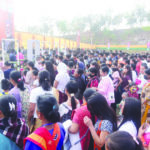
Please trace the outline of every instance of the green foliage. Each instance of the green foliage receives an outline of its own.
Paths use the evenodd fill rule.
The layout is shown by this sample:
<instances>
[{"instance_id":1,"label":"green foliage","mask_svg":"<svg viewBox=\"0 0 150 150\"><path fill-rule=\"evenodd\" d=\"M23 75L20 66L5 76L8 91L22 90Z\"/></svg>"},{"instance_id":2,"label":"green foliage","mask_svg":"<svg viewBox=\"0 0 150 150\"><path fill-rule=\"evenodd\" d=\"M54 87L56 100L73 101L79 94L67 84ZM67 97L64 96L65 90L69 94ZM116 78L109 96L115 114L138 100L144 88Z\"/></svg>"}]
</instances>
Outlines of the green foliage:
<instances>
[{"instance_id":1,"label":"green foliage","mask_svg":"<svg viewBox=\"0 0 150 150\"><path fill-rule=\"evenodd\" d=\"M146 31L150 31L150 26L146 26L148 27L142 27L142 30Z\"/></svg>"},{"instance_id":2,"label":"green foliage","mask_svg":"<svg viewBox=\"0 0 150 150\"><path fill-rule=\"evenodd\" d=\"M127 14L120 14L114 15L112 11L108 10L105 14L90 14L86 16L83 16L75 17L69 22L65 20L56 20L52 18L47 17L43 17L39 22L39 26L31 26L26 29L27 32L42 34L46 35L50 35L52 36L56 34L55 32L57 32L57 36L58 36L58 32L61 37L65 37L76 40L76 36L79 31L80 33L82 42L87 42L91 41L91 37L93 39L93 43L98 43L101 41L103 45L109 42L116 41L115 45L116 44L120 44L121 40L125 40L125 44L128 39L132 41L130 38L135 36L135 34L140 34L143 30L145 34L146 32L150 31L150 27L142 27L145 22L149 22L150 24L150 12L145 10L146 9L142 6L136 6L136 8L131 12ZM119 26L123 24L130 29L126 30L119 30Z\"/></svg>"}]
</instances>

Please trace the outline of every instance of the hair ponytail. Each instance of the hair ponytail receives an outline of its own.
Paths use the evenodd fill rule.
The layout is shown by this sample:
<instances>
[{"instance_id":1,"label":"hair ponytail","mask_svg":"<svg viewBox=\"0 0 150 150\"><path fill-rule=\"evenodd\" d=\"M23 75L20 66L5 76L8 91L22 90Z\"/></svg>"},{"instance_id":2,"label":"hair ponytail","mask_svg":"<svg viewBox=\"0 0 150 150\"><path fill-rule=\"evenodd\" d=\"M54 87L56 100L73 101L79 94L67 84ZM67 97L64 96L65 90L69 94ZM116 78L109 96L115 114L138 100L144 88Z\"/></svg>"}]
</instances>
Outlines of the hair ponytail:
<instances>
[{"instance_id":1,"label":"hair ponytail","mask_svg":"<svg viewBox=\"0 0 150 150\"><path fill-rule=\"evenodd\" d=\"M12 71L10 74L10 78L16 83L18 88L22 91L26 90L25 89L24 87L24 83L22 79L21 78L21 73L18 71Z\"/></svg>"},{"instance_id":2,"label":"hair ponytail","mask_svg":"<svg viewBox=\"0 0 150 150\"><path fill-rule=\"evenodd\" d=\"M17 87L22 91L24 91L25 90L24 85L24 83L21 79L19 82L18 80Z\"/></svg>"},{"instance_id":3,"label":"hair ponytail","mask_svg":"<svg viewBox=\"0 0 150 150\"><path fill-rule=\"evenodd\" d=\"M76 81L71 80L71 81L68 82L66 86L66 89L69 94L70 94L71 98L71 102L72 110L76 109L76 102L75 97L75 93L77 93L78 89L78 85Z\"/></svg>"},{"instance_id":4,"label":"hair ponytail","mask_svg":"<svg viewBox=\"0 0 150 150\"><path fill-rule=\"evenodd\" d=\"M45 71L41 71L39 74L39 83L42 88L44 89L42 90L49 91L50 89L50 76L48 71L44 70Z\"/></svg>"},{"instance_id":5,"label":"hair ponytail","mask_svg":"<svg viewBox=\"0 0 150 150\"><path fill-rule=\"evenodd\" d=\"M37 105L38 111L40 111L44 116L46 120L52 123L55 123L60 121L60 115L58 111L58 107L59 108L56 100L55 97L51 96L53 95L46 94L45 95L39 96L37 100Z\"/></svg>"},{"instance_id":6,"label":"hair ponytail","mask_svg":"<svg viewBox=\"0 0 150 150\"><path fill-rule=\"evenodd\" d=\"M76 103L74 94L72 95L71 93L71 102L72 110L76 109Z\"/></svg>"}]
</instances>

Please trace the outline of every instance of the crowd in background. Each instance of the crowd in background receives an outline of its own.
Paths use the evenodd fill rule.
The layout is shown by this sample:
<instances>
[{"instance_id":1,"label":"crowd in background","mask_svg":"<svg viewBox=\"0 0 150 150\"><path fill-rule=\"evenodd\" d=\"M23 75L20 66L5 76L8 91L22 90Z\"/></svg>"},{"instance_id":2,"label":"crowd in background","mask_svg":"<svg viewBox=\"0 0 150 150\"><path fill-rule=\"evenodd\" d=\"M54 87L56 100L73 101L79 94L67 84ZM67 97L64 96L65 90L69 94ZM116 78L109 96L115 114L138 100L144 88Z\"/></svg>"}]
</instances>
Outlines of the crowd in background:
<instances>
[{"instance_id":1,"label":"crowd in background","mask_svg":"<svg viewBox=\"0 0 150 150\"><path fill-rule=\"evenodd\" d=\"M0 81L1 85L0 100L0 144L0 149L17 150L21 149L30 150L32 149L37 150L63 150L123 150L150 150L150 125L149 127L150 116L150 54L146 53L137 54L135 53L130 54L120 51L114 51L90 50L84 51L79 49L73 51L69 49L66 53L54 51L50 54L46 52L42 55L38 56L35 61L21 60L20 69L15 69L9 60L4 63L0 62ZM19 58L24 59L24 56L20 53Z\"/></svg>"}]
</instances>

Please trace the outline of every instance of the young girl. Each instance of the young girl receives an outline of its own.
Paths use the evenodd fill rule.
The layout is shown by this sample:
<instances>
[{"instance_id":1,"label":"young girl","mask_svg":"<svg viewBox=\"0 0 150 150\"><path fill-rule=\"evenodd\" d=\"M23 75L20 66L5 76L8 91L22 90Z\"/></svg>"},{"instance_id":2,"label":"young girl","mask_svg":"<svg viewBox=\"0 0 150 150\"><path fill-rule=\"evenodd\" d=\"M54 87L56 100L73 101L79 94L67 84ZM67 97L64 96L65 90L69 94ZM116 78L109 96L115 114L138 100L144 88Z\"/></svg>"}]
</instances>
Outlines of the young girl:
<instances>
[{"instance_id":1,"label":"young girl","mask_svg":"<svg viewBox=\"0 0 150 150\"><path fill-rule=\"evenodd\" d=\"M132 74L131 69L129 65L126 65L123 70L122 76L120 77L122 77L122 81L121 86L122 92L128 91L129 87L129 84L132 80Z\"/></svg>"},{"instance_id":2,"label":"young girl","mask_svg":"<svg viewBox=\"0 0 150 150\"><path fill-rule=\"evenodd\" d=\"M33 70L32 73L32 77L34 81L33 80L33 84L32 89L38 87L39 86L38 75L38 70Z\"/></svg>"},{"instance_id":3,"label":"young girl","mask_svg":"<svg viewBox=\"0 0 150 150\"><path fill-rule=\"evenodd\" d=\"M94 93L89 99L87 104L88 108L91 113L91 115L93 115L97 117L97 121L95 125L95 127L92 123L91 119L88 117L84 117L84 123L88 126L94 141L94 150L102 150L100 149L104 147L106 137L114 131L116 130L117 126L115 113L113 111L109 106L105 98L105 97L98 93Z\"/></svg>"},{"instance_id":4,"label":"young girl","mask_svg":"<svg viewBox=\"0 0 150 150\"><path fill-rule=\"evenodd\" d=\"M66 102L62 103L59 107L59 111L61 119L61 122L63 122L69 119L71 119L71 115L73 110L79 107L80 107L80 105L79 101L75 98L75 94L78 90L78 85L76 81L69 81L66 86L65 92L68 98Z\"/></svg>"},{"instance_id":5,"label":"young girl","mask_svg":"<svg viewBox=\"0 0 150 150\"><path fill-rule=\"evenodd\" d=\"M138 138L134 137L132 137L129 133L121 131L116 131L118 132L115 132L109 135L108 136L106 140L105 147L106 150L144 150L144 149L141 142Z\"/></svg>"},{"instance_id":6,"label":"young girl","mask_svg":"<svg viewBox=\"0 0 150 150\"><path fill-rule=\"evenodd\" d=\"M81 141L70 149L72 149L72 150L76 149L81 150L88 150L93 149L93 144L90 139L90 131L89 133L88 128L84 123L84 117L87 116L90 118L91 118L91 115L87 107L87 104L89 97L93 95L96 91L93 89L89 88L88 90L87 88L83 94L84 106L81 106L81 107L74 110L73 109L72 118L72 124L69 129L69 136L71 144L72 145L78 141ZM74 135L77 135L77 138L76 136ZM74 138L76 137L76 139ZM94 118L95 120L95 117Z\"/></svg>"},{"instance_id":7,"label":"young girl","mask_svg":"<svg viewBox=\"0 0 150 150\"><path fill-rule=\"evenodd\" d=\"M114 92L114 87L113 82L109 76L108 74L109 72L109 68L107 66L103 66L100 71L100 73L102 77L102 78L98 86L98 89L96 89L100 92L99 93L103 94L107 101L109 105L112 105L110 104L115 103Z\"/></svg>"},{"instance_id":8,"label":"young girl","mask_svg":"<svg viewBox=\"0 0 150 150\"><path fill-rule=\"evenodd\" d=\"M22 105L21 90L22 92L25 91L24 84L21 78L21 75L19 71L12 71L10 74L10 81L14 87L14 88L11 89L9 93L10 94L14 96L16 98L17 102L17 107L18 117L20 118L22 117L21 112L22 114Z\"/></svg>"},{"instance_id":9,"label":"young girl","mask_svg":"<svg viewBox=\"0 0 150 150\"><path fill-rule=\"evenodd\" d=\"M31 60L30 62L28 62L27 66L29 70L26 75L25 82L25 83L31 87L33 83L32 74L33 69L34 71L34 64Z\"/></svg>"},{"instance_id":10,"label":"young girl","mask_svg":"<svg viewBox=\"0 0 150 150\"><path fill-rule=\"evenodd\" d=\"M122 111L123 119L119 127L119 131L125 131L132 135L132 136L136 137L138 132L138 130L141 124L141 102L135 98L133 98L129 97L131 98L126 98L124 104L122 108Z\"/></svg>"},{"instance_id":11,"label":"young girl","mask_svg":"<svg viewBox=\"0 0 150 150\"><path fill-rule=\"evenodd\" d=\"M62 150L64 138L65 136L65 132L63 127L62 124L58 123L57 123L60 119L60 115L59 115L57 102L55 98L51 95L45 94L46 95L39 96L37 100L37 113L38 117L42 122L42 126L36 130L24 140L25 150L32 150L30 149L39 150Z\"/></svg>"},{"instance_id":12,"label":"young girl","mask_svg":"<svg viewBox=\"0 0 150 150\"><path fill-rule=\"evenodd\" d=\"M7 95L10 89L11 85L9 80L5 79L4 78L1 82L1 87L3 91L2 92L1 94L0 92L0 96L3 95Z\"/></svg>"},{"instance_id":13,"label":"young girl","mask_svg":"<svg viewBox=\"0 0 150 150\"><path fill-rule=\"evenodd\" d=\"M89 80L87 86L88 88L92 88L93 87L97 88L99 83L99 78L97 74L97 71L95 67L93 67L89 69Z\"/></svg>"},{"instance_id":14,"label":"young girl","mask_svg":"<svg viewBox=\"0 0 150 150\"><path fill-rule=\"evenodd\" d=\"M76 94L77 99L80 100L81 105L82 103L83 94L86 88L86 84L84 78L82 77L83 73L83 70L81 69L76 69L74 73L75 80L78 84L78 90Z\"/></svg>"},{"instance_id":15,"label":"young girl","mask_svg":"<svg viewBox=\"0 0 150 150\"><path fill-rule=\"evenodd\" d=\"M23 149L23 140L29 133L29 129L25 122L21 119L17 118L17 110L16 112L17 107L17 103L15 97L10 95L4 95L0 97L0 149L3 150L18 150Z\"/></svg>"},{"instance_id":16,"label":"young girl","mask_svg":"<svg viewBox=\"0 0 150 150\"><path fill-rule=\"evenodd\" d=\"M57 68L58 74L56 76L54 83L54 88L56 88L59 92L59 104L60 104L66 101L67 99L67 95L65 93L65 89L66 85L70 80L70 78L67 71L67 66L63 63L62 62L60 63L59 64Z\"/></svg>"},{"instance_id":17,"label":"young girl","mask_svg":"<svg viewBox=\"0 0 150 150\"><path fill-rule=\"evenodd\" d=\"M53 86L56 74L54 68L53 63L52 65L51 61L46 61L45 64L45 69L49 72L50 76L50 82L52 86Z\"/></svg>"},{"instance_id":18,"label":"young girl","mask_svg":"<svg viewBox=\"0 0 150 150\"><path fill-rule=\"evenodd\" d=\"M53 94L50 84L50 76L48 71L44 70L45 71L41 71L39 74L39 87L38 87L34 89L32 89L30 96L29 111L28 116L28 120L30 124L31 122L33 126L34 127L29 129L33 130L40 126L41 125L41 121L38 119L35 109L36 111L36 105L38 96L46 94ZM33 118L35 118L33 119L37 121L36 122L32 122Z\"/></svg>"}]
</instances>

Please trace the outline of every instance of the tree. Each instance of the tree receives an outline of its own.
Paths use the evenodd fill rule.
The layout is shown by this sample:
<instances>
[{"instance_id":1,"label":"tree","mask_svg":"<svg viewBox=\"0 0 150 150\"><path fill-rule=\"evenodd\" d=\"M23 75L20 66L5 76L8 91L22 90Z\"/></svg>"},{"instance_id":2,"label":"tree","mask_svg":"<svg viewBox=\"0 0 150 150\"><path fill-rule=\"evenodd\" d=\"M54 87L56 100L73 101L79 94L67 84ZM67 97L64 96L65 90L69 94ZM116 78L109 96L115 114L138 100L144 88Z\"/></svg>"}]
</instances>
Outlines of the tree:
<instances>
[{"instance_id":1,"label":"tree","mask_svg":"<svg viewBox=\"0 0 150 150\"><path fill-rule=\"evenodd\" d=\"M137 18L135 14L136 13L131 12L130 14L126 15L126 17L125 17L127 22L127 26L128 24L131 28L134 27L135 24L137 24Z\"/></svg>"},{"instance_id":2,"label":"tree","mask_svg":"<svg viewBox=\"0 0 150 150\"><path fill-rule=\"evenodd\" d=\"M123 14L121 14L114 16L112 19L112 25L120 25L122 23L124 16Z\"/></svg>"},{"instance_id":3,"label":"tree","mask_svg":"<svg viewBox=\"0 0 150 150\"><path fill-rule=\"evenodd\" d=\"M56 22L56 26L60 34L64 35L68 34L69 30L69 25L68 25L66 20L61 20Z\"/></svg>"},{"instance_id":4,"label":"tree","mask_svg":"<svg viewBox=\"0 0 150 150\"><path fill-rule=\"evenodd\" d=\"M146 17L147 11L146 13L144 6L137 6L137 8L135 10L135 15L137 18L137 23L141 26L144 21L145 23Z\"/></svg>"}]
</instances>

